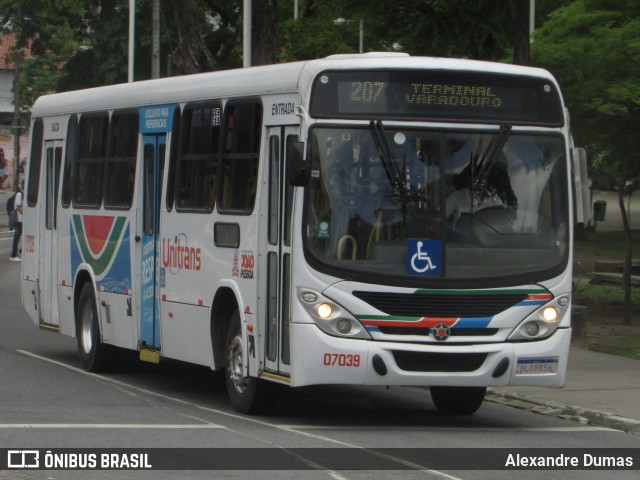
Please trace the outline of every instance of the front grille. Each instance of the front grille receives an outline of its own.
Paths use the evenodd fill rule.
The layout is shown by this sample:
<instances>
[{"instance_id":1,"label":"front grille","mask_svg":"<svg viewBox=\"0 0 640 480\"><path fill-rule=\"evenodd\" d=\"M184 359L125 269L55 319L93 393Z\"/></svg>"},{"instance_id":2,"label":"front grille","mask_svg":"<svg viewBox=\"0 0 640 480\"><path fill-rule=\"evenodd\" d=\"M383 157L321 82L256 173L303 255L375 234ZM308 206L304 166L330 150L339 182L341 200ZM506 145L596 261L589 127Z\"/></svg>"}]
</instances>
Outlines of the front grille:
<instances>
[{"instance_id":1,"label":"front grille","mask_svg":"<svg viewBox=\"0 0 640 480\"><path fill-rule=\"evenodd\" d=\"M389 335L406 335L429 336L431 332L429 328L396 327L386 327L382 326L378 328L381 333ZM450 328L450 336L493 336L500 330L496 328Z\"/></svg>"},{"instance_id":2,"label":"front grille","mask_svg":"<svg viewBox=\"0 0 640 480\"><path fill-rule=\"evenodd\" d=\"M458 372L471 372L480 368L487 357L487 353L474 353L456 354L448 353L418 352L394 350L392 351L395 361L399 368L405 371L416 372L445 372L449 373Z\"/></svg>"},{"instance_id":3,"label":"front grille","mask_svg":"<svg viewBox=\"0 0 640 480\"><path fill-rule=\"evenodd\" d=\"M471 293L465 294L447 294L437 293L413 294L354 291L355 296L388 315L396 316L458 318L491 317L520 303L528 297L528 292L488 294L490 293L476 294Z\"/></svg>"}]
</instances>

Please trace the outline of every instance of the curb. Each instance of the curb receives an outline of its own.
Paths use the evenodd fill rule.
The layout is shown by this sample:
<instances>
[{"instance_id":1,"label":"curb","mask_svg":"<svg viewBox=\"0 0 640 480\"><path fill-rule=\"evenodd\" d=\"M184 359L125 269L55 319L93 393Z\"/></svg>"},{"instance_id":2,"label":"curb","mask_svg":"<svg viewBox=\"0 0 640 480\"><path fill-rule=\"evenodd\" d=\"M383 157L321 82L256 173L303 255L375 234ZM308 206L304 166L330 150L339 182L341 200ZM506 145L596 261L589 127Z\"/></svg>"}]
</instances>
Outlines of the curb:
<instances>
[{"instance_id":1,"label":"curb","mask_svg":"<svg viewBox=\"0 0 640 480\"><path fill-rule=\"evenodd\" d=\"M536 413L571 420L584 425L593 425L622 431L633 434L640 435L640 420L624 417L608 412L587 409L583 407L563 405L550 401L537 401L525 395L514 393L503 393L489 390L485 399L489 402L509 406Z\"/></svg>"}]
</instances>

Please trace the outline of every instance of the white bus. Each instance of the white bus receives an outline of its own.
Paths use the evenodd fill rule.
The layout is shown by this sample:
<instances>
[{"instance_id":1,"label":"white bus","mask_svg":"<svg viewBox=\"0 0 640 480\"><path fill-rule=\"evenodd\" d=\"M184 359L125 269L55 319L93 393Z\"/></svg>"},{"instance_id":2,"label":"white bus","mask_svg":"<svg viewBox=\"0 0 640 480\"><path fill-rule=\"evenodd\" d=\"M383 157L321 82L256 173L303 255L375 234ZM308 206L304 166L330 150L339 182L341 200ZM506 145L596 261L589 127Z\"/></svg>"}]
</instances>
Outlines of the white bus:
<instances>
[{"instance_id":1,"label":"white bus","mask_svg":"<svg viewBox=\"0 0 640 480\"><path fill-rule=\"evenodd\" d=\"M260 412L274 404L274 382L294 387L324 384L428 387L436 407L446 413L469 414L479 409L488 386L527 385L562 387L570 342L572 227L574 219L572 148L567 116L556 80L545 70L477 61L412 57L402 54L364 54L124 84L40 97L33 107L24 221L22 302L37 327L76 337L80 361L85 370L100 371L116 365L124 351L136 351L142 361L179 360L225 371L230 404L241 413Z\"/></svg>"}]
</instances>

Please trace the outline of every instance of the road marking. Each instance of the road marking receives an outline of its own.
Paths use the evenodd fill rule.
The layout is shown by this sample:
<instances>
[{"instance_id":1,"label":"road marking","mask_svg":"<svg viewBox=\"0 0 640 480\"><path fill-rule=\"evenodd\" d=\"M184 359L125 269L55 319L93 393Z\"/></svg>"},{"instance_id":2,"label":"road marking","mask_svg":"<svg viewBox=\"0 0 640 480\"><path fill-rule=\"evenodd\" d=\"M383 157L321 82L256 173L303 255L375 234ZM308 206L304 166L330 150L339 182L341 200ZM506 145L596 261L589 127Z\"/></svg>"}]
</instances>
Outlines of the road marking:
<instances>
[{"instance_id":1,"label":"road marking","mask_svg":"<svg viewBox=\"0 0 640 480\"><path fill-rule=\"evenodd\" d=\"M226 427L215 424L0 424L0 429L225 429Z\"/></svg>"},{"instance_id":2,"label":"road marking","mask_svg":"<svg viewBox=\"0 0 640 480\"><path fill-rule=\"evenodd\" d=\"M201 410L239 420L304 436L328 443L350 448L360 449L406 466L412 469L418 470L436 477L448 480L463 480L459 478L440 471L425 468L421 465L365 448L355 444L342 441L300 430L300 426L295 426L270 423L250 417L244 416L205 406L135 386L124 382L90 372L25 350L17 350L18 352L30 357L38 359L99 380L108 382L115 385L152 396L164 399ZM331 470L327 470L328 475L337 480L347 480L339 473ZM279 448L287 449L263 439L255 438L269 445ZM300 458L314 468L323 467L305 459Z\"/></svg>"},{"instance_id":3,"label":"road marking","mask_svg":"<svg viewBox=\"0 0 640 480\"><path fill-rule=\"evenodd\" d=\"M578 426L556 427L515 427L511 428L499 427L494 428L480 427L429 427L399 426L371 427L359 425L297 425L293 424L289 425L281 424L277 426L284 429L321 430L348 430L353 431L358 430L369 431L367 430L402 431L418 431L451 432L556 432L576 432L603 431L620 432L620 430L611 428L594 426Z\"/></svg>"}]
</instances>

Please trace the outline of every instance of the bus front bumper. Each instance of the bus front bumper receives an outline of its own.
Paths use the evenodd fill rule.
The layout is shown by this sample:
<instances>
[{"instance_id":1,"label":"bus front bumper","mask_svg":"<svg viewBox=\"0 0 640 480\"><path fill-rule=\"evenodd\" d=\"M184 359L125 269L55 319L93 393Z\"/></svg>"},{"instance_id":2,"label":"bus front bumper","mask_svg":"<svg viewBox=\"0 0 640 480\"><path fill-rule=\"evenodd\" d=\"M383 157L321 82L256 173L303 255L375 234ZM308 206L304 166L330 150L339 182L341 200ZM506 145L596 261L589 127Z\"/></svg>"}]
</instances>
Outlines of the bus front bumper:
<instances>
[{"instance_id":1,"label":"bus front bumper","mask_svg":"<svg viewBox=\"0 0 640 480\"><path fill-rule=\"evenodd\" d=\"M560 387L564 385L571 334L571 328L558 329L552 336L540 341L525 342L481 343L472 345L438 344L424 344L370 341L332 337L323 333L313 324L292 324L292 367L291 386L300 386L326 384L427 386L533 386Z\"/></svg>"}]
</instances>

